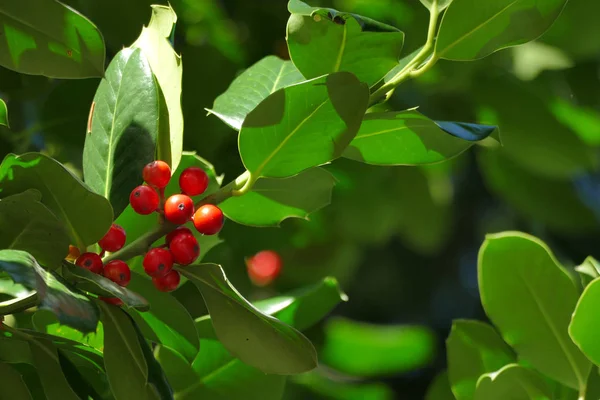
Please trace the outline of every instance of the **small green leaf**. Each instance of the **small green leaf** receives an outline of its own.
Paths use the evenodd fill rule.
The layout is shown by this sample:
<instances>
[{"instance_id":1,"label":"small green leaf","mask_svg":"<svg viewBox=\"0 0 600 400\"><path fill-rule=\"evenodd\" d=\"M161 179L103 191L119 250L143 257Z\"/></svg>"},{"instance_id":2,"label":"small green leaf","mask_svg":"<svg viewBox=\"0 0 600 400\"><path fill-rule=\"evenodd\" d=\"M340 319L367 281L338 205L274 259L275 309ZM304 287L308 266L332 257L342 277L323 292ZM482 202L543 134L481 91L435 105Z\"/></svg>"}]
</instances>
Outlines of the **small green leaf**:
<instances>
[{"instance_id":1,"label":"small green leaf","mask_svg":"<svg viewBox=\"0 0 600 400\"><path fill-rule=\"evenodd\" d=\"M35 257L41 263L49 268L54 269L58 266L68 253L70 241L62 222L41 202L41 193L33 188L24 192L0 199L0 249L11 249L27 251Z\"/></svg>"},{"instance_id":2,"label":"small green leaf","mask_svg":"<svg viewBox=\"0 0 600 400\"><path fill-rule=\"evenodd\" d=\"M41 75L53 78L77 78L100 77L104 71L105 49L101 33L91 21L73 9L55 0L33 0L21 1L7 0L0 5L0 23L3 27L3 39L0 45L0 65L24 74Z\"/></svg>"},{"instance_id":3,"label":"small green leaf","mask_svg":"<svg viewBox=\"0 0 600 400\"><path fill-rule=\"evenodd\" d=\"M479 252L478 273L482 305L490 319L498 329L507 343L515 350L521 360L528 363L544 374L570 387L577 389L584 386L591 366L589 362L569 337L568 327L579 296L576 287L562 266L558 263L548 247L538 239L520 232L506 232L497 234L488 235Z\"/></svg>"},{"instance_id":4,"label":"small green leaf","mask_svg":"<svg viewBox=\"0 0 600 400\"><path fill-rule=\"evenodd\" d=\"M600 345L594 337L593 333L600 324L600 319L597 315L597 305L600 298L600 278L596 278L587 286L579 299L571 320L569 327L569 333L571 338L589 359L597 365L600 364Z\"/></svg>"},{"instance_id":5,"label":"small green leaf","mask_svg":"<svg viewBox=\"0 0 600 400\"><path fill-rule=\"evenodd\" d=\"M483 140L495 129L489 129L479 136L467 135L461 131L463 138L458 137L456 126L442 125L447 129L453 128L453 134L448 134L435 122L413 109L399 112L370 113L366 114L359 131L344 153L344 157L369 164L378 165L416 165L437 163L454 157L462 153L476 143L465 139Z\"/></svg>"},{"instance_id":6,"label":"small green leaf","mask_svg":"<svg viewBox=\"0 0 600 400\"><path fill-rule=\"evenodd\" d=\"M84 248L95 243L102 238L109 228L113 220L111 205L101 196L95 194L84 184L60 163L49 157L39 153L27 153L19 156L12 154L7 155L0 166L0 197L17 194L30 189L37 189L42 195L41 201L64 225L73 244L80 248Z\"/></svg>"},{"instance_id":7,"label":"small green leaf","mask_svg":"<svg viewBox=\"0 0 600 400\"><path fill-rule=\"evenodd\" d=\"M423 5L430 10L431 10L434 4L438 5L437 6L438 11L442 11L448 7L452 2L454 0L420 0Z\"/></svg>"},{"instance_id":8,"label":"small green leaf","mask_svg":"<svg viewBox=\"0 0 600 400\"><path fill-rule=\"evenodd\" d=\"M51 341L39 338L28 341L33 360L33 363L37 370L46 396L48 400L80 400L80 398L73 390L62 371L58 351Z\"/></svg>"},{"instance_id":9,"label":"small green leaf","mask_svg":"<svg viewBox=\"0 0 600 400\"><path fill-rule=\"evenodd\" d=\"M1 99L0 100L0 125L2 125L7 127L11 126L9 125L8 112L7 107L5 102Z\"/></svg>"},{"instance_id":10,"label":"small green leaf","mask_svg":"<svg viewBox=\"0 0 600 400\"><path fill-rule=\"evenodd\" d=\"M211 316L213 325L218 338L229 351L248 365L255 367L266 373L271 373L284 375L305 372L315 368L317 364L316 352L310 341L298 331L276 319L261 313L237 292L229 282L220 266L213 264L203 264L180 268L179 271L196 285L201 292Z\"/></svg>"},{"instance_id":11,"label":"small green leaf","mask_svg":"<svg viewBox=\"0 0 600 400\"><path fill-rule=\"evenodd\" d=\"M378 325L363 323L341 318L337 318L328 321L325 330L325 343L320 356L324 363L342 372L355 376L364 376L369 377L388 374L407 372L427 365L432 359L435 348L435 341L433 333L427 328L419 326Z\"/></svg>"},{"instance_id":12,"label":"small green leaf","mask_svg":"<svg viewBox=\"0 0 600 400\"><path fill-rule=\"evenodd\" d=\"M451 390L450 384L447 371L443 371L436 376L433 381L430 385L425 396L425 400L456 400Z\"/></svg>"},{"instance_id":13,"label":"small green leaf","mask_svg":"<svg viewBox=\"0 0 600 400\"><path fill-rule=\"evenodd\" d=\"M61 324L60 323L54 314L45 310L39 310L32 315L32 324L37 331L51 335L68 339L88 345L100 351L102 351L104 344L104 331L101 323L99 323L95 332L84 334L80 331Z\"/></svg>"},{"instance_id":14,"label":"small green leaf","mask_svg":"<svg viewBox=\"0 0 600 400\"><path fill-rule=\"evenodd\" d=\"M502 339L492 326L482 322L467 320L458 320L453 323L452 329L446 343L448 367L448 374L454 395L457 400L472 400L474 395L478 380L481 375L494 372L509 364L516 362L516 357L510 348Z\"/></svg>"},{"instance_id":15,"label":"small green leaf","mask_svg":"<svg viewBox=\"0 0 600 400\"><path fill-rule=\"evenodd\" d=\"M290 56L295 65L306 78L311 79L330 73L344 71L353 73L359 80L372 86L384 77L398 62L404 42L404 33L394 28L385 30L371 31L365 24L365 18L354 14L340 12L330 9L317 9L302 7L298 7L290 2L289 8L292 13L287 25L287 39Z\"/></svg>"},{"instance_id":16,"label":"small green leaf","mask_svg":"<svg viewBox=\"0 0 600 400\"><path fill-rule=\"evenodd\" d=\"M239 197L231 197L222 203L220 207L227 218L239 223L252 226L277 226L284 220L291 217L306 219L312 213L328 205L331 201L331 195L336 179L328 172L321 168L312 168L292 177L286 178L261 178L253 186L251 191Z\"/></svg>"},{"instance_id":17,"label":"small green leaf","mask_svg":"<svg viewBox=\"0 0 600 400\"><path fill-rule=\"evenodd\" d=\"M115 219L128 206L130 192L143 182L141 172L144 166L155 159L156 143L159 130L168 123L168 114L164 97L145 56L140 49L125 48L118 53L111 62L96 92L91 120L91 132L86 134L83 158L83 170L85 181L95 192L110 200L114 210Z\"/></svg>"},{"instance_id":18,"label":"small green leaf","mask_svg":"<svg viewBox=\"0 0 600 400\"><path fill-rule=\"evenodd\" d=\"M0 363L0 381L10 383L2 386L2 395L7 399L24 400L33 399L23 379L23 376L16 370L8 364L4 363Z\"/></svg>"},{"instance_id":19,"label":"small green leaf","mask_svg":"<svg viewBox=\"0 0 600 400\"><path fill-rule=\"evenodd\" d=\"M550 389L541 376L535 371L516 364L510 364L496 372L484 375L480 378L475 395L474 400L504 400L509 399L536 400L550 400L554 398Z\"/></svg>"},{"instance_id":20,"label":"small green leaf","mask_svg":"<svg viewBox=\"0 0 600 400\"><path fill-rule=\"evenodd\" d=\"M559 15L568 0L547 0L543 2L527 0L488 0L484 2L477 0L454 0L445 12L436 41L436 52L438 57L451 60L473 60L482 58L500 49L525 43L542 35L552 24Z\"/></svg>"},{"instance_id":21,"label":"small green leaf","mask_svg":"<svg viewBox=\"0 0 600 400\"><path fill-rule=\"evenodd\" d=\"M285 61L275 56L267 56L250 67L234 79L226 91L215 99L212 109L206 110L219 118L228 125L236 130L240 130L243 122L247 115L262 101L277 90L299 83L305 80L291 61Z\"/></svg>"},{"instance_id":22,"label":"small green leaf","mask_svg":"<svg viewBox=\"0 0 600 400\"><path fill-rule=\"evenodd\" d=\"M161 128L158 133L157 159L167 162L172 170L176 170L181 159L183 146L183 116L181 106L182 59L174 50L169 41L177 21L177 16L171 6L152 5L152 15L149 25L143 28L140 36L131 47L140 49L147 59L165 98L169 119L168 127L164 128L161 120Z\"/></svg>"},{"instance_id":23,"label":"small green leaf","mask_svg":"<svg viewBox=\"0 0 600 400\"><path fill-rule=\"evenodd\" d=\"M360 83L351 73L339 72L276 91L259 104L245 119L239 137L239 148L243 163L254 180L262 176L275 178L292 176L309 168L327 163L339 157L357 132L368 103L369 91L367 85Z\"/></svg>"},{"instance_id":24,"label":"small green leaf","mask_svg":"<svg viewBox=\"0 0 600 400\"><path fill-rule=\"evenodd\" d=\"M588 256L581 265L577 266L574 268L579 274L583 287L585 287L592 282L596 278L600 277L600 264L594 257Z\"/></svg>"}]
</instances>

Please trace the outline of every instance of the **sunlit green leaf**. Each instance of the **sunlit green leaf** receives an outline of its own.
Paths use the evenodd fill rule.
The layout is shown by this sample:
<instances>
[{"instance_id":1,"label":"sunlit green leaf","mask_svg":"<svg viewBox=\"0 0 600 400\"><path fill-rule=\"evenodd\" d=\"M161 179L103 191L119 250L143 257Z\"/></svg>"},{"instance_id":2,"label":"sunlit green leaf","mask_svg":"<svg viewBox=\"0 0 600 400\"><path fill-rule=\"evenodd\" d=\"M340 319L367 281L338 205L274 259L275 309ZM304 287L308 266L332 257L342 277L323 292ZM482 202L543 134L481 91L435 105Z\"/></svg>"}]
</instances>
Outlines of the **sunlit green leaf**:
<instances>
[{"instance_id":1,"label":"sunlit green leaf","mask_svg":"<svg viewBox=\"0 0 600 400\"><path fill-rule=\"evenodd\" d=\"M77 330L61 324L54 314L45 310L38 310L32 317L32 323L35 329L40 332L68 339L88 345L100 351L102 351L104 344L104 331L101 323L99 323L95 332L87 333L85 334Z\"/></svg>"},{"instance_id":2,"label":"sunlit green leaf","mask_svg":"<svg viewBox=\"0 0 600 400\"><path fill-rule=\"evenodd\" d=\"M540 374L535 371L516 364L510 364L496 372L488 374L482 376L478 383L474 398L476 400L503 400L510 398L528 400L548 400L552 399L552 392Z\"/></svg>"},{"instance_id":3,"label":"sunlit green leaf","mask_svg":"<svg viewBox=\"0 0 600 400\"><path fill-rule=\"evenodd\" d=\"M0 125L5 125L3 126L9 127L8 111L7 108L6 104L1 98L0 101Z\"/></svg>"},{"instance_id":4,"label":"sunlit green leaf","mask_svg":"<svg viewBox=\"0 0 600 400\"><path fill-rule=\"evenodd\" d=\"M578 302L569 327L569 333L571 338L589 359L597 365L600 364L600 346L594 338L593 332L600 323L600 319L597 315L597 305L600 298L600 279L596 278L586 287Z\"/></svg>"}]
</instances>

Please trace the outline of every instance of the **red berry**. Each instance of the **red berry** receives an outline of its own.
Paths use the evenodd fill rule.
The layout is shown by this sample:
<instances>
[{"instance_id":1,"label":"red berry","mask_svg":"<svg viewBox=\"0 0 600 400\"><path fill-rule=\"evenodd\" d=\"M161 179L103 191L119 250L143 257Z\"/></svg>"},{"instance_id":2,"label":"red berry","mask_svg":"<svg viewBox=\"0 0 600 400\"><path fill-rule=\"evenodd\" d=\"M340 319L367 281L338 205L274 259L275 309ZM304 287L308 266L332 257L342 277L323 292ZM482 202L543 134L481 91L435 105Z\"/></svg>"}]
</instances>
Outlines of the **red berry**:
<instances>
[{"instance_id":1,"label":"red berry","mask_svg":"<svg viewBox=\"0 0 600 400\"><path fill-rule=\"evenodd\" d=\"M153 161L145 166L143 169L142 175L145 182L150 185L159 188L165 188L168 184L170 180L171 176L171 171L169 166L166 162L162 161Z\"/></svg>"},{"instance_id":2,"label":"red berry","mask_svg":"<svg viewBox=\"0 0 600 400\"><path fill-rule=\"evenodd\" d=\"M165 275L171 271L173 264L173 258L171 253L168 249L162 248L154 248L147 252L143 260L143 266L145 271L149 276L156 277L160 277Z\"/></svg>"},{"instance_id":3,"label":"red berry","mask_svg":"<svg viewBox=\"0 0 600 400\"><path fill-rule=\"evenodd\" d=\"M104 236L98 243L101 248L106 251L113 252L120 250L124 246L126 239L126 233L124 229L120 226L113 223L108 232Z\"/></svg>"},{"instance_id":4,"label":"red berry","mask_svg":"<svg viewBox=\"0 0 600 400\"><path fill-rule=\"evenodd\" d=\"M182 194L176 194L169 197L166 201L164 206L165 218L169 221L174 224L180 225L184 224L190 220L194 212L194 204L192 200L189 196Z\"/></svg>"},{"instance_id":5,"label":"red berry","mask_svg":"<svg viewBox=\"0 0 600 400\"><path fill-rule=\"evenodd\" d=\"M160 201L158 193L152 188L148 186L142 185L135 188L132 192L129 199L131 205L135 212L142 215L146 215L150 214L155 211L158 207Z\"/></svg>"},{"instance_id":6,"label":"red berry","mask_svg":"<svg viewBox=\"0 0 600 400\"><path fill-rule=\"evenodd\" d=\"M193 217L193 222L196 229L199 232L206 235L212 235L218 233L221 229L224 223L224 216L222 210L215 205L209 204L205 204L196 211Z\"/></svg>"},{"instance_id":7,"label":"red berry","mask_svg":"<svg viewBox=\"0 0 600 400\"><path fill-rule=\"evenodd\" d=\"M280 273L282 266L282 260L277 252L269 250L264 250L247 259L246 262L249 276L253 283L258 286L265 286L272 282Z\"/></svg>"},{"instance_id":8,"label":"red berry","mask_svg":"<svg viewBox=\"0 0 600 400\"><path fill-rule=\"evenodd\" d=\"M98 254L89 252L87 252L80 255L77 259L75 264L88 270L94 273L98 274L102 273L103 265L102 260Z\"/></svg>"},{"instance_id":9,"label":"red berry","mask_svg":"<svg viewBox=\"0 0 600 400\"><path fill-rule=\"evenodd\" d=\"M175 263L182 265L188 265L195 261L198 257L200 252L199 244L194 236L183 233L176 236L172 240L169 247Z\"/></svg>"},{"instance_id":10,"label":"red berry","mask_svg":"<svg viewBox=\"0 0 600 400\"><path fill-rule=\"evenodd\" d=\"M180 234L188 234L193 236L193 234L191 230L185 227L181 226L175 229L168 234L166 235L165 242L167 246L171 244L172 239L179 235Z\"/></svg>"},{"instance_id":11,"label":"red berry","mask_svg":"<svg viewBox=\"0 0 600 400\"><path fill-rule=\"evenodd\" d=\"M121 299L114 297L101 297L103 296L99 297L100 300L112 305L118 306L122 306L123 305L123 301Z\"/></svg>"},{"instance_id":12,"label":"red berry","mask_svg":"<svg viewBox=\"0 0 600 400\"><path fill-rule=\"evenodd\" d=\"M153 283L158 290L164 292L169 292L175 290L178 286L180 282L180 275L176 270L172 270L164 276L160 277L153 277L152 279Z\"/></svg>"},{"instance_id":13,"label":"red berry","mask_svg":"<svg viewBox=\"0 0 600 400\"><path fill-rule=\"evenodd\" d=\"M131 277L131 273L130 269L126 263L120 260L114 260L107 263L104 267L103 273L105 277L122 286L126 286L129 284Z\"/></svg>"},{"instance_id":14,"label":"red berry","mask_svg":"<svg viewBox=\"0 0 600 400\"><path fill-rule=\"evenodd\" d=\"M182 192L190 196L194 196L202 194L207 189L209 182L208 176L204 170L198 167L187 167L181 174L179 180L179 185Z\"/></svg>"}]
</instances>

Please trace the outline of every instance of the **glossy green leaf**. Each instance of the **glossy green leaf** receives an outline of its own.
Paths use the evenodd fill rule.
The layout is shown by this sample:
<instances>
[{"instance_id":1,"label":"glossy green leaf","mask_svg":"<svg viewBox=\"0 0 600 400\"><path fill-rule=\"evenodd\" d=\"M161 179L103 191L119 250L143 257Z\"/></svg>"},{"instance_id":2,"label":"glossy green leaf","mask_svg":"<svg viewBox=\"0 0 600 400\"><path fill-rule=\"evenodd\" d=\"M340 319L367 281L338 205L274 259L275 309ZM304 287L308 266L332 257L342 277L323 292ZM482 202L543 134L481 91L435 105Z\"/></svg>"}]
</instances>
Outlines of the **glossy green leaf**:
<instances>
[{"instance_id":1,"label":"glossy green leaf","mask_svg":"<svg viewBox=\"0 0 600 400\"><path fill-rule=\"evenodd\" d=\"M473 399L478 380L481 375L494 372L509 364L516 362L516 357L510 348L502 339L492 326L482 322L469 320L456 320L453 324L450 334L446 342L448 369L448 376L452 387L452 391L457 400L469 400Z\"/></svg>"},{"instance_id":2,"label":"glossy green leaf","mask_svg":"<svg viewBox=\"0 0 600 400\"><path fill-rule=\"evenodd\" d=\"M137 313L133 315L144 335L171 348L181 354L191 363L196 356L199 348L199 341L197 332L192 318L188 312L171 294L158 291L150 280L139 274L133 272L131 281L128 287L135 292L139 293L148 300L150 307L149 311ZM145 328L144 323L153 336L149 337ZM202 300L198 296L198 301Z\"/></svg>"},{"instance_id":3,"label":"glossy green leaf","mask_svg":"<svg viewBox=\"0 0 600 400\"><path fill-rule=\"evenodd\" d=\"M284 375L305 372L315 368L317 364L316 352L310 341L298 331L276 319L260 312L238 293L229 282L220 266L213 264L203 264L180 268L179 271L196 285L201 292L211 316L213 325L218 338L229 351L248 365L255 367L266 373L271 373Z\"/></svg>"},{"instance_id":4,"label":"glossy green leaf","mask_svg":"<svg viewBox=\"0 0 600 400\"><path fill-rule=\"evenodd\" d=\"M14 281L26 287L37 291L41 303L41 307L52 311L58 318L61 323L77 329L84 333L96 331L98 319L98 311L86 296L67 287L58 276L41 268L34 258L26 252L15 250L0 250L0 270L9 274Z\"/></svg>"},{"instance_id":5,"label":"glossy green leaf","mask_svg":"<svg viewBox=\"0 0 600 400\"><path fill-rule=\"evenodd\" d=\"M425 400L456 400L451 390L450 384L447 371L443 371L436 376L433 381L430 385L425 396Z\"/></svg>"},{"instance_id":6,"label":"glossy green leaf","mask_svg":"<svg viewBox=\"0 0 600 400\"><path fill-rule=\"evenodd\" d=\"M370 31L364 25L364 18L353 14L339 12L329 9L300 8L290 2L289 9L292 14L287 25L287 40L290 56L295 65L306 78L311 79L330 73L344 71L353 73L359 80L372 86L384 77L390 70L396 66L399 60L404 41L404 33L396 29L384 31Z\"/></svg>"},{"instance_id":7,"label":"glossy green leaf","mask_svg":"<svg viewBox=\"0 0 600 400\"><path fill-rule=\"evenodd\" d=\"M292 176L309 168L330 162L341 155L358 130L367 106L369 94L368 87L360 82L351 73L339 72L276 91L259 104L245 119L239 137L239 148L243 163L254 179L262 176L275 178Z\"/></svg>"},{"instance_id":8,"label":"glossy green leaf","mask_svg":"<svg viewBox=\"0 0 600 400\"><path fill-rule=\"evenodd\" d=\"M347 158L373 165L416 165L437 163L457 156L472 146L475 143L444 132L437 123L413 109L399 112L370 113L366 114L359 131L343 154ZM477 140L484 139L494 130L490 129Z\"/></svg>"},{"instance_id":9,"label":"glossy green leaf","mask_svg":"<svg viewBox=\"0 0 600 400\"><path fill-rule=\"evenodd\" d=\"M0 380L11 384L3 385L1 396L6 399L24 400L33 399L20 373L8 364L4 363L0 363Z\"/></svg>"},{"instance_id":10,"label":"glossy green leaf","mask_svg":"<svg viewBox=\"0 0 600 400\"><path fill-rule=\"evenodd\" d=\"M33 255L39 262L53 269L58 266L68 253L70 240L63 225L47 207L40 202L41 198L41 193L33 188L24 192L0 199L0 248L26 251Z\"/></svg>"},{"instance_id":11,"label":"glossy green leaf","mask_svg":"<svg viewBox=\"0 0 600 400\"><path fill-rule=\"evenodd\" d=\"M584 386L590 369L590 363L570 339L568 331L569 323L579 295L573 282L547 246L543 242L529 235L518 232L505 232L497 234L488 235L479 252L478 271L479 285L482 304L488 316L501 333L504 339L516 352L520 359L528 363L544 374L559 382L576 389Z\"/></svg>"},{"instance_id":12,"label":"glossy green leaf","mask_svg":"<svg viewBox=\"0 0 600 400\"><path fill-rule=\"evenodd\" d=\"M110 200L114 210L115 218L128 206L130 192L143 182L141 172L144 166L155 159L156 144L159 131L168 125L168 114L163 94L142 50L125 48L118 53L111 62L96 92L91 120L91 132L86 134L83 158L83 170L85 181L95 192Z\"/></svg>"},{"instance_id":13,"label":"glossy green leaf","mask_svg":"<svg viewBox=\"0 0 600 400\"><path fill-rule=\"evenodd\" d=\"M277 226L284 220L288 218L298 218L307 219L310 214L330 204L332 191L335 184L335 178L328 172L321 168L312 168L292 177L286 178L261 178L253 186L251 191L239 197L231 197L219 205L226 217L241 224L253 226Z\"/></svg>"},{"instance_id":14,"label":"glossy green leaf","mask_svg":"<svg viewBox=\"0 0 600 400\"><path fill-rule=\"evenodd\" d=\"M243 122L247 115L262 101L277 90L299 83L305 80L291 61L285 61L275 56L267 56L250 67L234 79L226 91L216 98L212 109L208 111L236 130L240 130Z\"/></svg>"},{"instance_id":15,"label":"glossy green leaf","mask_svg":"<svg viewBox=\"0 0 600 400\"><path fill-rule=\"evenodd\" d=\"M103 76L105 53L104 43L101 33L91 21L73 9L55 0L5 0L0 6L0 24L3 28L3 39L0 45L0 65L24 74L41 75L54 78L82 78Z\"/></svg>"},{"instance_id":16,"label":"glossy green leaf","mask_svg":"<svg viewBox=\"0 0 600 400\"><path fill-rule=\"evenodd\" d=\"M183 116L181 106L182 59L173 49L169 40L177 20L177 16L171 6L152 5L152 15L149 25L143 28L140 36L131 47L140 49L145 56L160 87L164 96L169 118L168 129L159 129L157 143L157 159L165 161L170 165L172 170L176 170L181 159L183 147Z\"/></svg>"},{"instance_id":17,"label":"glossy green leaf","mask_svg":"<svg viewBox=\"0 0 600 400\"><path fill-rule=\"evenodd\" d=\"M61 367L58 351L51 341L39 338L29 341L29 345L31 353L33 359L33 363L37 370L46 396L48 400L79 400L80 398L74 391L64 374Z\"/></svg>"},{"instance_id":18,"label":"glossy green leaf","mask_svg":"<svg viewBox=\"0 0 600 400\"><path fill-rule=\"evenodd\" d=\"M569 327L569 333L571 338L588 358L597 365L600 364L600 346L594 338L593 332L600 323L600 319L597 315L597 305L600 298L600 279L596 278L586 287L578 302Z\"/></svg>"},{"instance_id":19,"label":"glossy green leaf","mask_svg":"<svg viewBox=\"0 0 600 400\"><path fill-rule=\"evenodd\" d=\"M109 228L113 220L111 205L101 196L94 193L67 169L58 162L40 153L27 153L19 156L12 154L7 155L0 166L0 197L17 194L30 189L37 189L42 195L41 201L65 226L73 245L84 248L95 243L102 238Z\"/></svg>"},{"instance_id":20,"label":"glossy green leaf","mask_svg":"<svg viewBox=\"0 0 600 400\"><path fill-rule=\"evenodd\" d=\"M123 287L104 277L94 273L84 268L81 268L70 263L63 263L63 271L68 278L74 283L77 288L102 296L109 297L116 297L122 300L127 306L144 311L149 309L149 305L147 300L139 294L127 288Z\"/></svg>"},{"instance_id":21,"label":"glossy green leaf","mask_svg":"<svg viewBox=\"0 0 600 400\"><path fill-rule=\"evenodd\" d=\"M8 111L7 108L6 104L1 98L0 101L0 125L5 125L3 126L9 127Z\"/></svg>"},{"instance_id":22,"label":"glossy green leaf","mask_svg":"<svg viewBox=\"0 0 600 400\"><path fill-rule=\"evenodd\" d=\"M600 263L593 257L590 256L585 259L583 263L573 268L578 272L584 287L600 276Z\"/></svg>"},{"instance_id":23,"label":"glossy green leaf","mask_svg":"<svg viewBox=\"0 0 600 400\"><path fill-rule=\"evenodd\" d=\"M73 390L80 399L86 399L90 398L93 399L102 397L96 389L96 387L89 382L84 373L81 363L75 364L62 352L59 350L57 351L60 367L67 381ZM101 390L104 393L108 394L108 384L105 380L98 385L98 382L94 382ZM95 375L103 374L104 371L97 370ZM82 357L73 356L80 359ZM93 376L92 379L97 377Z\"/></svg>"},{"instance_id":24,"label":"glossy green leaf","mask_svg":"<svg viewBox=\"0 0 600 400\"><path fill-rule=\"evenodd\" d=\"M364 323L341 318L337 318L327 322L325 329L325 342L320 357L324 363L344 373L357 376L374 376L407 372L427 365L431 362L435 349L435 339L433 333L427 328L419 326L377 325Z\"/></svg>"},{"instance_id":25,"label":"glossy green leaf","mask_svg":"<svg viewBox=\"0 0 600 400\"><path fill-rule=\"evenodd\" d=\"M55 315L45 310L39 310L32 315L32 323L35 329L40 332L82 343L92 347L100 351L102 351L104 344L104 331L101 323L98 324L96 331L85 334L77 330L64 325L61 325Z\"/></svg>"},{"instance_id":26,"label":"glossy green leaf","mask_svg":"<svg viewBox=\"0 0 600 400\"><path fill-rule=\"evenodd\" d=\"M304 386L309 390L317 394L316 398L324 398L334 400L390 400L394 399L394 391L388 386L382 383L377 382L369 383L346 381L329 377L325 374L318 371L314 371L309 373L292 377L294 383Z\"/></svg>"},{"instance_id":27,"label":"glossy green leaf","mask_svg":"<svg viewBox=\"0 0 600 400\"><path fill-rule=\"evenodd\" d=\"M533 0L489 0L484 3L478 0L454 0L444 14L436 41L436 52L438 57L451 60L473 60L482 58L500 49L525 43L542 35L552 24L559 15L568 0L547 0L542 2ZM469 18L464 17L469 14Z\"/></svg>"},{"instance_id":28,"label":"glossy green leaf","mask_svg":"<svg viewBox=\"0 0 600 400\"><path fill-rule=\"evenodd\" d=\"M420 0L423 5L430 10L431 10L434 3L437 7L438 11L442 11L448 7L452 2L454 0Z\"/></svg>"},{"instance_id":29,"label":"glossy green leaf","mask_svg":"<svg viewBox=\"0 0 600 400\"><path fill-rule=\"evenodd\" d=\"M516 364L510 364L496 372L484 375L479 380L474 400L501 400L512 399L535 400L550 400L554 398L551 390L541 376L535 371Z\"/></svg>"}]
</instances>

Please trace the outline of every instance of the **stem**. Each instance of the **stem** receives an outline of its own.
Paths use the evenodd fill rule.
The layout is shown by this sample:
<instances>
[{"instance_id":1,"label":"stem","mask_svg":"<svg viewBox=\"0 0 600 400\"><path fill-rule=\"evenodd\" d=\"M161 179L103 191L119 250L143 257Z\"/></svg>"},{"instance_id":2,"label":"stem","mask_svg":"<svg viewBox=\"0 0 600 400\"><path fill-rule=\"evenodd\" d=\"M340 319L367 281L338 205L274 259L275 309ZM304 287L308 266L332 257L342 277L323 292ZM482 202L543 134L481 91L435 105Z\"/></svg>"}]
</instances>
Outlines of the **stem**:
<instances>
[{"instance_id":1,"label":"stem","mask_svg":"<svg viewBox=\"0 0 600 400\"><path fill-rule=\"evenodd\" d=\"M243 195L249 191L255 181L251 176L250 171L246 171L237 178L216 192L204 198L197 203L196 202L195 209L205 204L218 204L231 197Z\"/></svg>"},{"instance_id":2,"label":"stem","mask_svg":"<svg viewBox=\"0 0 600 400\"><path fill-rule=\"evenodd\" d=\"M0 303L0 315L7 315L16 313L30 308L38 305L40 301L39 297L36 291L24 297L17 298L6 301Z\"/></svg>"},{"instance_id":3,"label":"stem","mask_svg":"<svg viewBox=\"0 0 600 400\"><path fill-rule=\"evenodd\" d=\"M440 12L436 1L434 1L430 10L430 16L427 39L426 43L416 56L389 81L383 85L372 94L370 98L370 104L376 103L379 99L398 86L403 82L409 78L413 78L421 75L432 67L436 63L438 59L435 53L434 47L438 21ZM432 57L420 68L418 68L430 55Z\"/></svg>"}]
</instances>

